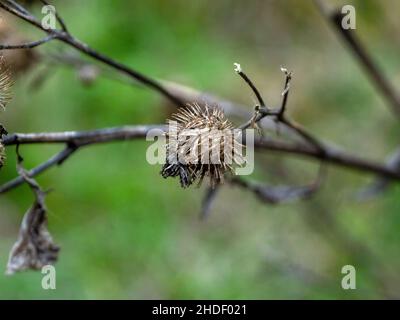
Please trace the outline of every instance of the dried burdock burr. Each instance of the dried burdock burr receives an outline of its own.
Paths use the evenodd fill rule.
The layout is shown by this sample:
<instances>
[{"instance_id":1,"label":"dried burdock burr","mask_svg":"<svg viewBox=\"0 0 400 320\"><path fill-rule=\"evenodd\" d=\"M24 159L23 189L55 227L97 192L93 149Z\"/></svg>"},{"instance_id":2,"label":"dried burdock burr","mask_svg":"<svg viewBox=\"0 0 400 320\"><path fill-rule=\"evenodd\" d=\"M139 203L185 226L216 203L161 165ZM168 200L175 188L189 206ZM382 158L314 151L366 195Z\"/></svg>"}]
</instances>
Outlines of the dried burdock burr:
<instances>
[{"instance_id":1,"label":"dried burdock burr","mask_svg":"<svg viewBox=\"0 0 400 320\"><path fill-rule=\"evenodd\" d=\"M8 103L12 96L11 89L11 88L13 84L13 80L9 69L7 65L5 64L4 59L1 55L0 58L0 108L5 109L6 104Z\"/></svg>"},{"instance_id":2,"label":"dried burdock burr","mask_svg":"<svg viewBox=\"0 0 400 320\"><path fill-rule=\"evenodd\" d=\"M2 57L0 55L0 109L4 109L12 96L11 89L13 82L10 72L8 68L4 62ZM3 126L0 123L0 170L3 166L6 158L5 154L5 150L4 146L2 142L2 136L7 133Z\"/></svg>"},{"instance_id":3,"label":"dried burdock burr","mask_svg":"<svg viewBox=\"0 0 400 320\"><path fill-rule=\"evenodd\" d=\"M166 134L166 162L163 167L161 173L164 178L179 176L181 186L185 188L189 186L197 180L200 185L205 177L208 177L212 188L223 182L225 173L232 173L235 166L242 166L245 162L242 154L243 146L238 140L238 136L242 134L240 130L235 130L233 125L229 120L225 118L223 111L217 107L204 106L202 109L198 104L194 103L189 105L185 108L181 108L168 121L168 130Z\"/></svg>"}]
</instances>

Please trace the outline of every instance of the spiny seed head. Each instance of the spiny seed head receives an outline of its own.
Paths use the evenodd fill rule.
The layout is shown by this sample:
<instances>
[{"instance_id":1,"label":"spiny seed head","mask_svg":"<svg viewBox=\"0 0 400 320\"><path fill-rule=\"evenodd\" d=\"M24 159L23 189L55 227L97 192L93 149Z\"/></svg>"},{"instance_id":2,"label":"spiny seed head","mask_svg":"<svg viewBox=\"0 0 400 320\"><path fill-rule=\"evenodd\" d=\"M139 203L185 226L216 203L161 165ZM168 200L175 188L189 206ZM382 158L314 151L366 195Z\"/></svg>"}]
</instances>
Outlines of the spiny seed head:
<instances>
[{"instance_id":1,"label":"spiny seed head","mask_svg":"<svg viewBox=\"0 0 400 320\"><path fill-rule=\"evenodd\" d=\"M233 172L233 165L244 165L244 159L242 156L242 144L236 140L234 127L230 121L226 119L222 110L217 107L213 108L206 105L203 109L197 103L193 103L185 108L181 108L172 116L172 120L168 120L168 132L166 133L167 143L167 157L166 162L163 167L161 173L164 178L179 176L181 185L184 189L199 179L199 186L204 178L208 175L212 187L223 182L225 172Z\"/></svg>"},{"instance_id":2,"label":"spiny seed head","mask_svg":"<svg viewBox=\"0 0 400 320\"><path fill-rule=\"evenodd\" d=\"M0 108L5 109L7 103L11 100L12 96L11 88L13 84L13 81L10 72L8 68L4 62L2 57L0 55Z\"/></svg>"}]
</instances>

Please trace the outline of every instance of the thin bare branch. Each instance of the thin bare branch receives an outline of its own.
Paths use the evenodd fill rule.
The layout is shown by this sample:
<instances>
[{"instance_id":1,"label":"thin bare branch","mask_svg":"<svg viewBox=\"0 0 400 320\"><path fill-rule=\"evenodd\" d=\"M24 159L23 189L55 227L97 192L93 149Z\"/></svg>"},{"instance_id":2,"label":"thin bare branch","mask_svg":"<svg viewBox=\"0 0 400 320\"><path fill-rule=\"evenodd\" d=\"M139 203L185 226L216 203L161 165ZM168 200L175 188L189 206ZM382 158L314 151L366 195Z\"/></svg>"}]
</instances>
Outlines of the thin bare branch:
<instances>
[{"instance_id":1,"label":"thin bare branch","mask_svg":"<svg viewBox=\"0 0 400 320\"><path fill-rule=\"evenodd\" d=\"M27 176L32 178L37 176L47 170L56 165L60 165L74 153L77 149L73 147L68 146L60 152L55 155L43 163L38 166L27 172ZM7 182L0 186L0 194L3 194L25 183L26 179L21 175Z\"/></svg>"},{"instance_id":2,"label":"thin bare branch","mask_svg":"<svg viewBox=\"0 0 400 320\"><path fill-rule=\"evenodd\" d=\"M14 45L10 45L6 44L0 45L0 50L22 49L31 49L41 45L50 41L56 38L56 36L54 35L50 35L42 39L36 41L30 42Z\"/></svg>"},{"instance_id":3,"label":"thin bare branch","mask_svg":"<svg viewBox=\"0 0 400 320\"><path fill-rule=\"evenodd\" d=\"M60 25L62 30L67 33L69 33L68 29L64 21L58 13L56 10L55 15L55 16L57 20ZM39 0L45 5L50 5L50 3L44 0Z\"/></svg>"},{"instance_id":4,"label":"thin bare branch","mask_svg":"<svg viewBox=\"0 0 400 320\"><path fill-rule=\"evenodd\" d=\"M165 126L161 125L151 125L147 126L128 126L102 129L91 131L82 131L43 133L32 133L26 134L20 133L16 133L4 136L3 143L6 146L21 144L64 143L68 145L65 149L42 164L29 171L29 175L33 177L56 165L60 164L68 158L76 151L82 147L95 144L144 138L151 129L165 130ZM352 155L334 148L325 146L324 153L322 153L308 145L303 143L295 143L271 140L261 137L255 141L255 148L259 150L265 150L303 156L316 160L321 161L367 173L386 177L394 181L400 181L400 172L389 167L370 160ZM23 179L18 177L0 186L0 194L4 193L24 183Z\"/></svg>"},{"instance_id":5,"label":"thin bare branch","mask_svg":"<svg viewBox=\"0 0 400 320\"><path fill-rule=\"evenodd\" d=\"M289 120L285 117L290 77L286 76L285 88L281 107L275 110L268 110L258 90L247 76L243 73L241 69L237 67L237 71L253 90L261 106L256 111L256 115L241 128L247 128L268 116L278 118L279 122L305 140L306 143L295 144L261 139L257 142L257 148L272 150L300 155L367 172L397 180L400 178L400 174L384 165L339 151L322 142L300 126ZM26 10L12 4L12 0L0 0L0 7L40 29L56 39L65 43L83 53L113 68L121 73L129 76L161 94L177 105L184 105L184 97L187 92L182 93L181 89L150 78L116 61L92 49L86 44L80 41L64 30L47 30L42 27L39 21ZM4 137L3 141L4 145L31 143L74 143L78 148L89 144L134 138L145 135L143 131L138 133L137 128L125 127L100 130L89 132L73 132L45 134L15 134ZM51 161L36 168L35 174L43 171L60 161Z\"/></svg>"},{"instance_id":6,"label":"thin bare branch","mask_svg":"<svg viewBox=\"0 0 400 320\"><path fill-rule=\"evenodd\" d=\"M46 29L41 25L40 21L27 11L23 12L10 5L10 0L0 0L0 7L14 15L22 19L51 36L73 47L82 53L102 62L124 74L125 74L133 78L159 93L178 106L184 106L185 102L180 99L169 92L161 83L110 58L98 52L91 48L86 44L75 38L69 33L64 30L50 29ZM3 47L3 49L7 49L7 47Z\"/></svg>"},{"instance_id":7,"label":"thin bare branch","mask_svg":"<svg viewBox=\"0 0 400 320\"><path fill-rule=\"evenodd\" d=\"M270 186L242 179L236 177L230 181L231 183L253 192L262 202L270 204L279 204L286 203L297 200L302 199L308 198L319 189L319 185L314 183L310 185L297 187L295 186Z\"/></svg>"},{"instance_id":8,"label":"thin bare branch","mask_svg":"<svg viewBox=\"0 0 400 320\"><path fill-rule=\"evenodd\" d=\"M277 118L281 120L283 117L286 110L286 108L289 92L290 86L290 82L292 78L292 72L290 72L285 68L282 67L281 70L285 75L285 82L284 89L282 93L282 101Z\"/></svg>"},{"instance_id":9,"label":"thin bare branch","mask_svg":"<svg viewBox=\"0 0 400 320\"><path fill-rule=\"evenodd\" d=\"M148 131L152 129L158 129L162 130L165 127L161 125L159 126L128 126L116 128L110 128L98 130L82 132L71 131L71 132L46 133L32 134L14 134L3 137L3 145L10 145L36 144L41 143L65 143L67 147L43 163L34 168L28 172L29 177L34 177L40 174L54 166L60 165L79 149L85 146L93 144L132 139L141 138L145 137ZM19 186L25 182L20 175L0 186L0 194L5 193Z\"/></svg>"},{"instance_id":10,"label":"thin bare branch","mask_svg":"<svg viewBox=\"0 0 400 320\"><path fill-rule=\"evenodd\" d=\"M217 194L220 189L220 186L215 186L214 188L210 187L208 187L206 191L202 202L202 206L200 214L200 218L201 220L205 220L209 215L212 208L213 203L216 198Z\"/></svg>"},{"instance_id":11,"label":"thin bare branch","mask_svg":"<svg viewBox=\"0 0 400 320\"><path fill-rule=\"evenodd\" d=\"M360 200L365 200L370 198L375 197L384 192L392 185L392 180L385 177L377 177L370 185L365 187L357 193L357 198ZM400 148L398 148L388 159L386 163L387 167L400 172Z\"/></svg>"},{"instance_id":12,"label":"thin bare branch","mask_svg":"<svg viewBox=\"0 0 400 320\"><path fill-rule=\"evenodd\" d=\"M343 15L339 9L331 9L324 0L313 0L322 15L332 26L346 43L365 72L395 114L400 118L400 97L392 85L371 55L352 29L344 29L342 26Z\"/></svg>"},{"instance_id":13,"label":"thin bare branch","mask_svg":"<svg viewBox=\"0 0 400 320\"><path fill-rule=\"evenodd\" d=\"M260 93L249 77L243 71L239 63L234 63L235 67L235 72L240 75L253 91L260 105L260 107L266 107L265 103Z\"/></svg>"},{"instance_id":14,"label":"thin bare branch","mask_svg":"<svg viewBox=\"0 0 400 320\"><path fill-rule=\"evenodd\" d=\"M3 139L3 144L6 145L47 143L73 143L78 146L81 146L87 144L113 141L124 140L129 140L137 138L145 137L148 132L153 129L166 130L166 125L138 125L136 126L126 126L100 129L89 131L72 131L58 132L36 133L16 133L7 135Z\"/></svg>"},{"instance_id":15,"label":"thin bare branch","mask_svg":"<svg viewBox=\"0 0 400 320\"><path fill-rule=\"evenodd\" d=\"M302 138L306 142L314 148L320 153L322 157L325 152L325 145L321 142L304 128L298 124L288 119L286 115L286 107L290 86L290 82L292 78L292 73L287 71L284 67L280 69L285 73L285 83L284 90L282 94L283 97L280 109L275 110L271 110L266 107L256 107L255 112L252 118L239 127L243 130L248 128L257 126L257 123L266 117L271 116L278 123L284 125L288 129L292 131ZM242 73L240 66L235 71L239 70ZM251 85L255 88L254 83ZM257 93L259 91L255 89Z\"/></svg>"}]
</instances>

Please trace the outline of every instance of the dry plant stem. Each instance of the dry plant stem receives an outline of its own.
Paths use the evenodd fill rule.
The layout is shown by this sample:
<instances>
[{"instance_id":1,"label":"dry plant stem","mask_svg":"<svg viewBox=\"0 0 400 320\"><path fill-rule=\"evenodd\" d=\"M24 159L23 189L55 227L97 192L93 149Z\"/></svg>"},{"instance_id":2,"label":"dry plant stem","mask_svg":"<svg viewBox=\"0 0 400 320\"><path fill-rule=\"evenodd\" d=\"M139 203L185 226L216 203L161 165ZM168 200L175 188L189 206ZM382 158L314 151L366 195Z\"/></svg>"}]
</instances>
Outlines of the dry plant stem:
<instances>
[{"instance_id":1,"label":"dry plant stem","mask_svg":"<svg viewBox=\"0 0 400 320\"><path fill-rule=\"evenodd\" d=\"M204 197L202 201L202 208L200 214L200 219L203 220L207 219L209 215L212 208L213 203L220 189L219 185L213 188L209 187L207 189L205 193Z\"/></svg>"},{"instance_id":2,"label":"dry plant stem","mask_svg":"<svg viewBox=\"0 0 400 320\"><path fill-rule=\"evenodd\" d=\"M309 157L326 161L335 164L386 177L395 180L400 180L400 174L388 167L362 158L344 153L320 142L305 130L285 117L286 103L289 90L285 90L281 107L278 111L265 109L261 107L255 119L242 125L242 129L248 128L253 121L258 122L267 116L280 118L280 122L304 138L310 145L298 144L292 144L261 139L257 143L256 148L302 155ZM166 89L167 85L161 84L95 51L70 35L60 17L58 17L62 30L44 30L39 21L23 8L16 9L19 5L12 5L13 1L0 0L0 7L47 33L55 39L62 41L93 58L106 64L155 90L176 104L183 105L183 100L179 98ZM126 131L127 127L101 130L97 130L93 132L80 132L70 133L66 132L49 134L15 134L4 137L4 145L16 144L17 140L20 144L28 143L41 143L45 142L54 143L66 143L84 138L88 144L126 139L132 139L132 133ZM40 173L58 162L57 159L66 157L64 153L54 158L57 158L36 168L42 170L34 171ZM261 105L265 104L262 97L251 81L246 81L255 93ZM289 83L287 78L285 89ZM137 137L136 133L133 133L133 137Z\"/></svg>"},{"instance_id":3,"label":"dry plant stem","mask_svg":"<svg viewBox=\"0 0 400 320\"><path fill-rule=\"evenodd\" d=\"M23 159L19 151L19 145L16 146L17 162L17 169L18 173L26 182L34 192L41 201L42 203L45 195L45 192L43 192L38 183L29 175L28 175L26 171L22 166Z\"/></svg>"},{"instance_id":4,"label":"dry plant stem","mask_svg":"<svg viewBox=\"0 0 400 320\"><path fill-rule=\"evenodd\" d=\"M60 25L62 30L67 33L69 33L69 32L66 25L64 21L58 13L56 10L55 14L57 21ZM48 2L44 0L39 0L45 5L49 5L49 2Z\"/></svg>"},{"instance_id":5,"label":"dry plant stem","mask_svg":"<svg viewBox=\"0 0 400 320\"><path fill-rule=\"evenodd\" d=\"M365 200L369 198L374 197L382 193L388 189L392 185L392 181L386 177L378 176L371 184L363 188L358 192L357 197L360 200ZM386 160L386 166L392 169L392 170L396 170L400 172L400 147Z\"/></svg>"},{"instance_id":6,"label":"dry plant stem","mask_svg":"<svg viewBox=\"0 0 400 320\"><path fill-rule=\"evenodd\" d=\"M342 28L341 23L343 16L339 10L337 9L330 8L324 0L314 0L315 3L321 14L344 41L352 52L354 56L369 78L383 97L388 105L396 116L400 117L400 96L378 65L366 48L357 36L354 30L346 30ZM360 198L372 196L384 190L390 185L391 182L382 177L378 177L377 181L372 185L362 190L359 196Z\"/></svg>"},{"instance_id":7,"label":"dry plant stem","mask_svg":"<svg viewBox=\"0 0 400 320\"><path fill-rule=\"evenodd\" d=\"M307 185L301 186L271 186L252 181L247 181L240 177L234 177L230 180L231 184L236 185L242 188L252 192L262 202L274 205L279 204L295 201L297 200L310 198L312 195L318 191L320 187L325 176L325 165L321 162L317 177L312 183Z\"/></svg>"},{"instance_id":8,"label":"dry plant stem","mask_svg":"<svg viewBox=\"0 0 400 320\"><path fill-rule=\"evenodd\" d=\"M122 64L111 59L95 51L83 43L70 36L63 33L63 34L60 38L58 35L57 39L69 44L77 49L82 52L122 72L134 78L138 81L158 92L162 95L168 99L174 104L178 106L182 106L185 105L185 101L183 101L179 98L172 94L159 83L138 72L131 69Z\"/></svg>"},{"instance_id":9,"label":"dry plant stem","mask_svg":"<svg viewBox=\"0 0 400 320\"><path fill-rule=\"evenodd\" d=\"M54 35L50 35L46 37L37 41L26 43L15 45L1 45L1 49L3 50L20 49L31 49L46 43L56 38L55 37Z\"/></svg>"},{"instance_id":10,"label":"dry plant stem","mask_svg":"<svg viewBox=\"0 0 400 320\"><path fill-rule=\"evenodd\" d=\"M286 115L286 107L288 99L290 88L290 83L292 79L292 73L283 68L280 69L285 73L285 82L284 89L281 96L283 96L281 106L278 113L277 117L277 121L283 124L287 127L294 131L306 141L318 150L321 154L325 154L325 148L321 142L317 138L313 136L309 133L303 128L299 125L289 120Z\"/></svg>"},{"instance_id":11,"label":"dry plant stem","mask_svg":"<svg viewBox=\"0 0 400 320\"><path fill-rule=\"evenodd\" d=\"M294 122L287 119L285 115L280 119L279 123L283 124L287 127L294 131L306 141L314 147L321 156L321 158L324 158L324 154L326 153L326 149L327 147L315 137L311 135L311 134L298 124Z\"/></svg>"},{"instance_id":12,"label":"dry plant stem","mask_svg":"<svg viewBox=\"0 0 400 320\"><path fill-rule=\"evenodd\" d=\"M116 141L132 140L145 137L148 131L155 128L165 131L165 126L161 125L151 125L149 126L128 126L102 129L91 131L75 132L31 133L26 134L18 133L8 135L3 138L3 144L7 146L16 145L30 144L57 143L66 144L66 148L42 164L29 171L29 175L33 177L38 175L54 166L59 165L67 159L76 151L85 146ZM264 138L259 138L255 143L256 150L265 150L303 156L309 158L356 170L362 172L368 173L385 177L395 181L400 181L400 172L390 167L331 148L325 147L323 155L317 150L303 143L292 143L272 140ZM5 193L24 183L24 181L19 177L0 186L0 194Z\"/></svg>"},{"instance_id":13,"label":"dry plant stem","mask_svg":"<svg viewBox=\"0 0 400 320\"><path fill-rule=\"evenodd\" d=\"M255 95L261 107L265 108L266 106L264 101L260 93L249 77L240 69L240 65L239 64L239 69L236 71L249 86L251 88Z\"/></svg>"},{"instance_id":14,"label":"dry plant stem","mask_svg":"<svg viewBox=\"0 0 400 320\"><path fill-rule=\"evenodd\" d=\"M16 151L17 155L17 171L20 177L29 185L35 196L35 200L32 206L25 214L21 224L18 239L13 246L10 252L9 259L7 265L6 274L10 275L16 272L30 269L39 270L46 265L53 264L57 261L60 248L54 243L52 237L47 228L47 212L45 202L46 193L42 190L37 182L31 177L28 174L22 165L23 160L21 156L17 145Z\"/></svg>"},{"instance_id":15,"label":"dry plant stem","mask_svg":"<svg viewBox=\"0 0 400 320\"><path fill-rule=\"evenodd\" d=\"M7 135L3 139L3 145L29 144L52 143L73 143L81 145L95 143L132 139L140 137L145 137L148 132L153 129L158 129L164 131L166 130L166 125L135 125L131 126L125 126L100 129L89 131L77 131L34 133L16 133Z\"/></svg>"},{"instance_id":16,"label":"dry plant stem","mask_svg":"<svg viewBox=\"0 0 400 320\"><path fill-rule=\"evenodd\" d=\"M288 99L289 91L290 87L290 83L292 79L292 73L287 71L284 67L280 69L285 73L285 82L284 89L282 93L282 100L280 108L276 111L271 109L264 105L260 107L256 107L254 116L248 121L239 128L244 130L259 122L264 118L268 116L274 117L276 122L282 124L289 129L293 131L304 140L308 143L320 153L322 158L325 152L325 145L299 125L293 122L287 118L286 113L286 107ZM245 73L241 69L237 72L249 85L261 103L263 103L263 100L259 92L253 83Z\"/></svg>"},{"instance_id":17,"label":"dry plant stem","mask_svg":"<svg viewBox=\"0 0 400 320\"><path fill-rule=\"evenodd\" d=\"M349 48L352 52L360 65L386 101L387 103L392 109L396 116L400 117L400 97L371 55L357 36L354 30L347 30L343 29L341 24L343 16L339 10L329 8L324 0L314 0L314 1L323 17L327 20L347 44Z\"/></svg>"},{"instance_id":18,"label":"dry plant stem","mask_svg":"<svg viewBox=\"0 0 400 320\"><path fill-rule=\"evenodd\" d=\"M43 163L29 171L28 174L31 178L40 174L54 166L60 165L79 149L87 145L96 144L113 141L120 141L130 139L141 138L146 137L148 130L155 129L165 130L165 126L149 126L130 126L115 128L110 128L99 130L80 132L73 131L73 132L46 133L32 134L12 134L3 138L3 144L8 145L37 144L44 143L65 143L67 147ZM19 186L25 182L23 178L19 176L7 182L0 187L0 194L5 193Z\"/></svg>"},{"instance_id":19,"label":"dry plant stem","mask_svg":"<svg viewBox=\"0 0 400 320\"><path fill-rule=\"evenodd\" d=\"M91 48L86 44L73 37L67 30L59 15L58 20L64 30L50 29L46 30L36 18L25 10L17 10L11 6L16 2L7 0L0 0L0 7L14 15L26 21L41 30L47 33L51 39L47 39L44 43L54 39L59 40L75 48L81 52L93 58L106 64L123 73L128 75L147 86L158 92L175 104L180 106L184 106L184 101L173 95L158 82L108 57L99 53ZM5 49L15 49L23 47L23 44L19 45L1 45L0 50Z\"/></svg>"},{"instance_id":20,"label":"dry plant stem","mask_svg":"<svg viewBox=\"0 0 400 320\"><path fill-rule=\"evenodd\" d=\"M249 78L241 75L256 95L261 107L255 117L241 127L245 129L269 116L304 139L306 143L300 143L296 144L270 140L261 137L256 143L256 149L288 153L307 157L320 161L327 162L337 165L388 178L394 181L400 181L400 173L388 164L381 164L345 153L320 142L304 129L291 121L286 116L286 108L289 91L290 78L286 77L285 86L281 107L276 111L267 108L259 92ZM61 164L82 147L94 144L133 139L145 137L149 129L154 127L165 128L161 126L128 126L122 127L83 132L61 132L49 133L11 134L4 137L3 142L6 145L56 143L66 144L65 148L47 161L26 173L24 177L20 176L0 187L0 194L11 190L25 182L29 183L29 179L57 165ZM79 51L107 65L158 92L171 101L174 105L183 106L185 101L192 101L193 92L182 91L180 85L166 83L154 80L135 71L95 51L85 44L74 38L69 32L61 17L56 15L62 30L44 30L39 22L25 9L13 1L7 0L0 0L0 7L8 11L47 33L48 36L38 41L17 45L0 46L0 49L27 49L36 47L52 40L57 39L75 48ZM356 38L349 33L343 35L370 76L397 114L400 115L400 104L392 88L376 67ZM233 183L255 193L259 197L264 197L264 201L274 202L276 198L267 197L262 193L264 186L238 179ZM315 191L318 187L320 180L300 191L306 195ZM215 190L208 193L205 208L207 213L217 191ZM234 111L239 108L232 105ZM229 100L226 104L231 107ZM290 191L294 189L286 189Z\"/></svg>"},{"instance_id":21,"label":"dry plant stem","mask_svg":"<svg viewBox=\"0 0 400 320\"><path fill-rule=\"evenodd\" d=\"M73 37L70 33L66 32L65 24L58 15L58 20L61 25L64 26L62 31L53 29L47 30L43 28L38 20L36 19L24 9L24 12L16 10L5 3L5 0L0 0L0 7L19 17L52 36L54 40L57 39L66 43L97 60L102 62L114 68L119 71L128 75L147 86L157 91L166 97L173 103L179 106L185 105L185 101L173 94L159 82L145 76L99 53L92 49L86 44ZM246 124L241 126L242 129L248 128L251 124L255 122L257 123L267 115L273 115L277 112L268 110L260 93L246 74L241 71L238 73L246 82L251 88L255 94L261 106L260 110L263 110L257 116L256 120L251 120ZM300 127L291 123L286 119L282 123L293 130L308 141L316 146L320 149L316 139L311 137L311 135L306 133L304 129L300 129ZM0 45L0 49L6 49L11 45L3 46ZM13 3L13 1L6 1L8 3Z\"/></svg>"},{"instance_id":22,"label":"dry plant stem","mask_svg":"<svg viewBox=\"0 0 400 320\"><path fill-rule=\"evenodd\" d=\"M255 141L255 148L258 149L288 153L305 156L309 158L318 159L329 163L363 172L374 172L379 175L398 181L400 180L400 172L399 172L388 167L384 164L383 165L373 161L367 160L363 157L355 156L344 152L337 149L325 147L323 153L307 145L301 144L303 143L296 144L270 140L263 138Z\"/></svg>"},{"instance_id":23,"label":"dry plant stem","mask_svg":"<svg viewBox=\"0 0 400 320\"><path fill-rule=\"evenodd\" d=\"M292 73L288 71L284 68L281 68L281 71L285 73L285 81L284 88L282 94L283 97L282 100L278 115L277 116L277 117L280 121L284 116L288 99L290 86L290 83L292 79Z\"/></svg>"},{"instance_id":24,"label":"dry plant stem","mask_svg":"<svg viewBox=\"0 0 400 320\"><path fill-rule=\"evenodd\" d=\"M60 165L74 153L78 149L73 146L68 146L60 152L55 155L45 162L41 164L33 169L27 172L27 176L32 178L38 175L56 165ZM0 186L0 194L3 194L25 183L26 179L23 176L19 176L11 180Z\"/></svg>"}]
</instances>

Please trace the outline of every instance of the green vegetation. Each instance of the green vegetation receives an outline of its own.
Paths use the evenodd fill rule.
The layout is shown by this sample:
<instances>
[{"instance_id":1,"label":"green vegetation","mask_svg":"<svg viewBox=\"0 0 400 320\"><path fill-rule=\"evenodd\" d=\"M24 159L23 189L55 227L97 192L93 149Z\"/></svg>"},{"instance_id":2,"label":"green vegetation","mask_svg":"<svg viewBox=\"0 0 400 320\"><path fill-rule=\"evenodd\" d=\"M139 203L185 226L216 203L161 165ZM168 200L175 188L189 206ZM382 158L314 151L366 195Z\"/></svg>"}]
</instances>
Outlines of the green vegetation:
<instances>
[{"instance_id":1,"label":"green vegetation","mask_svg":"<svg viewBox=\"0 0 400 320\"><path fill-rule=\"evenodd\" d=\"M178 181L161 179L159 166L150 166L145 159L146 141L131 141L91 147L81 150L59 168L55 168L38 178L41 186L55 189L48 197L49 227L56 241L62 248L57 268L57 290L42 290L40 272L27 272L8 277L0 275L0 298L55 299L140 298L234 298L250 299L293 298L328 299L385 298L393 295L400 286L399 267L400 188L395 186L378 198L363 202L356 202L355 193L371 180L370 176L330 166L323 188L310 200L275 206L261 204L252 194L231 186L223 187L207 222L198 219L204 188L181 190ZM309 1L181 1L71 0L55 2L71 32L98 50L150 76L175 81L237 101L252 108L253 98L249 90L233 71L233 62L240 62L262 91L268 103L277 105L284 80L279 68L282 64L295 72L288 105L290 115L320 137L369 158L381 160L397 146L400 130L397 122L351 56ZM171 110L161 98L149 90L101 77L90 87L82 86L73 70L58 66L39 90L30 87L37 70L17 80L14 99L0 119L10 132L31 132L91 129L128 124L163 123ZM399 82L400 63L398 57L399 1L352 1L359 10L357 18L357 31L395 85ZM272 184L304 184L314 180L318 167L317 163L280 155L263 153L258 157L255 178ZM16 238L20 221L33 199L30 190L25 186L0 197L0 265L5 267L9 250ZM32 167L59 150L54 146L22 146L26 166ZM357 290L341 290L341 267L347 264L355 265L357 272ZM0 175L0 181L4 182L16 175L14 149L7 148L8 160ZM42 35L25 24L18 23L25 34L35 38ZM61 44L49 43L41 51L69 50Z\"/></svg>"}]
</instances>

